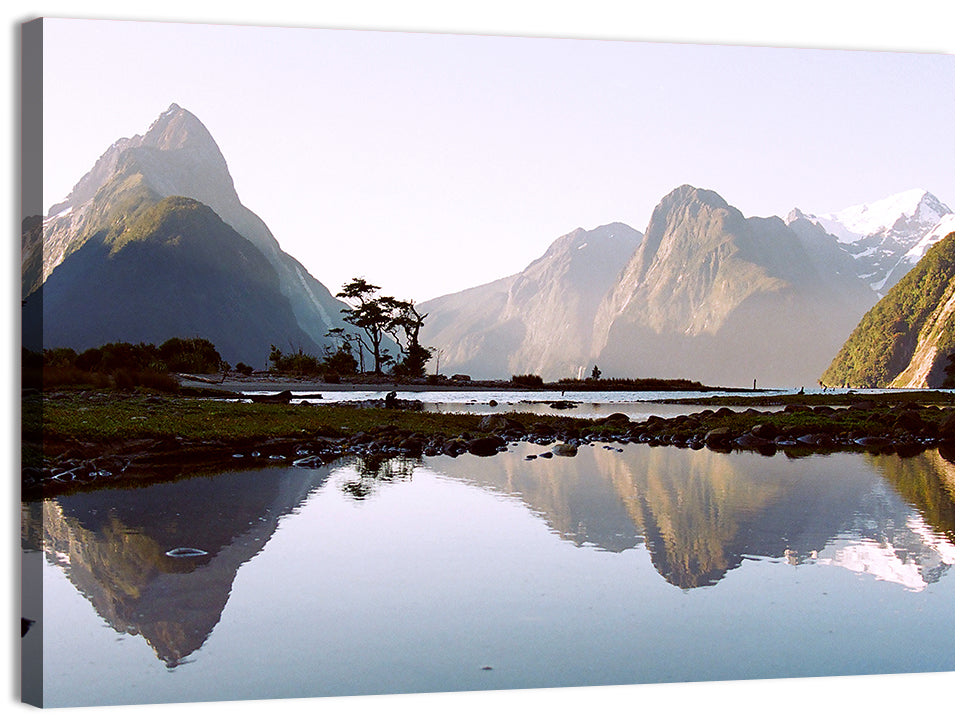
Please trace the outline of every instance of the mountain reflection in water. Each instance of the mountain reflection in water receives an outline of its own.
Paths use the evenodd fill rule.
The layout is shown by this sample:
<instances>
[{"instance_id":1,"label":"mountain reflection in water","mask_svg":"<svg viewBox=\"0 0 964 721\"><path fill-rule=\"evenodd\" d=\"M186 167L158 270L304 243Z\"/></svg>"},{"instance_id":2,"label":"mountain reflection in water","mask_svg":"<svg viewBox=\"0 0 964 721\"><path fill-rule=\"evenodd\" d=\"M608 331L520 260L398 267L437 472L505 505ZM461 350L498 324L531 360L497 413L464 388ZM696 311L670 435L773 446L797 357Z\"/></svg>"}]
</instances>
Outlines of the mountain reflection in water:
<instances>
[{"instance_id":1,"label":"mountain reflection in water","mask_svg":"<svg viewBox=\"0 0 964 721\"><path fill-rule=\"evenodd\" d=\"M575 458L538 459L520 464L518 455L501 455L493 459L430 459L427 465L475 484L520 497L557 535L578 545L588 544L604 551L618 552L644 543L658 572L671 584L685 589L715 584L748 557L784 558L792 564L817 562L823 550L839 548L841 538L883 549L867 565L889 564L908 567L900 572L879 571L884 577L908 579L906 586L919 589L919 578L936 580L953 560L953 465L933 449L911 459L863 454L816 455L790 460L749 453L720 454L708 450L686 451L670 447L616 450L583 447ZM875 472L853 472L864 462ZM499 473L484 468L493 463L500 465Z\"/></svg>"},{"instance_id":2,"label":"mountain reflection in water","mask_svg":"<svg viewBox=\"0 0 964 721\"><path fill-rule=\"evenodd\" d=\"M115 489L73 494L29 506L24 523L24 548L43 548L49 562L62 567L73 585L91 602L98 614L118 632L142 636L169 669L202 646L219 620L239 567L259 553L276 530L280 518L296 509L329 476L330 469L278 469L229 473L213 477L198 477L131 489ZM187 548L205 552L169 555L168 551Z\"/></svg>"},{"instance_id":3,"label":"mountain reflection in water","mask_svg":"<svg viewBox=\"0 0 964 721\"><path fill-rule=\"evenodd\" d=\"M834 565L918 591L939 580L954 563L953 465L933 450L911 459L841 453L796 459L636 446L619 449L600 446L581 447L576 457L526 460L526 455L545 448L522 446L494 457L343 460L319 469L277 468L192 478L133 489L110 489L69 495L24 507L24 548L44 549L48 562L62 567L68 579L117 632L142 636L163 663L173 669L204 644L221 618L240 567L258 554L276 532L282 518L310 501L312 493L329 482L363 511L385 485L411 481L416 468L520 501L562 540L590 551L619 553L644 544L657 572L671 585L684 589L713 586L748 559L769 558L792 564ZM167 553L173 549L196 549L204 554Z\"/></svg>"}]
</instances>

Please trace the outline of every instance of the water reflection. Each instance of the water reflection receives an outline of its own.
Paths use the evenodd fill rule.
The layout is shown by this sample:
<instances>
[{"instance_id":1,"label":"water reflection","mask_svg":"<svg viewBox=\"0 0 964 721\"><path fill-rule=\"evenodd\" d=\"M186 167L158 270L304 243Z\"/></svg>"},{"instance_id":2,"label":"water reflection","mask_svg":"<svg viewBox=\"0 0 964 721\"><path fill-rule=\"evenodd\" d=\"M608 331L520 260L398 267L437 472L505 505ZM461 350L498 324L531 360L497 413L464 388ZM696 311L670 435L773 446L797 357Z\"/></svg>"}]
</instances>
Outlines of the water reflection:
<instances>
[{"instance_id":1,"label":"water reflection","mask_svg":"<svg viewBox=\"0 0 964 721\"><path fill-rule=\"evenodd\" d=\"M74 494L23 507L24 548L44 549L48 562L62 568L73 585L92 604L99 616L118 632L141 636L168 667L173 669L204 643L221 617L239 567L260 552L276 530L280 519L300 506L314 489L325 483L331 471L331 467L308 471L301 469L276 469L268 473L253 471L194 478L133 489L116 489Z\"/></svg>"},{"instance_id":2,"label":"water reflection","mask_svg":"<svg viewBox=\"0 0 964 721\"><path fill-rule=\"evenodd\" d=\"M713 587L748 559L768 558L795 565L835 566L917 591L940 580L954 564L954 465L932 450L911 459L846 453L793 459L639 446L581 448L574 458L526 459L538 447L522 447L494 457L361 458L316 469L278 468L193 478L141 488L78 493L23 507L24 548L42 549L107 623L118 632L142 636L168 668L175 668L203 645L221 619L239 568L263 550L284 517L312 499L312 493L327 483L340 493L325 494L324 503L351 504L353 529L364 535L378 513L404 513L405 487L381 504L374 501L380 488L413 482L424 472L516 499L567 544L593 551L616 553L645 547L654 569L672 586L685 589ZM342 511L328 504L317 512L329 520ZM462 551L441 546L442 552L459 555ZM497 520L490 533L500 534Z\"/></svg>"},{"instance_id":3,"label":"water reflection","mask_svg":"<svg viewBox=\"0 0 964 721\"><path fill-rule=\"evenodd\" d=\"M793 459L764 457L747 453L720 454L707 451L681 451L671 447L611 449L585 447L576 458L520 461L520 454L498 456L499 472L492 473L480 459L431 459L431 465L474 484L517 496L543 518L555 534L577 545L587 544L616 553L643 543L650 552L654 566L668 582L683 589L714 585L747 558L783 558L791 564L830 563L918 589L940 578L953 561L953 465L932 450L910 459L854 454L837 454Z\"/></svg>"},{"instance_id":4,"label":"water reflection","mask_svg":"<svg viewBox=\"0 0 964 721\"><path fill-rule=\"evenodd\" d=\"M375 454L356 458L352 465L355 474L347 474L341 481L340 487L343 492L355 500L360 501L364 500L373 494L380 485L388 483L394 483L411 480L417 464L416 459L404 457L388 457Z\"/></svg>"}]
</instances>

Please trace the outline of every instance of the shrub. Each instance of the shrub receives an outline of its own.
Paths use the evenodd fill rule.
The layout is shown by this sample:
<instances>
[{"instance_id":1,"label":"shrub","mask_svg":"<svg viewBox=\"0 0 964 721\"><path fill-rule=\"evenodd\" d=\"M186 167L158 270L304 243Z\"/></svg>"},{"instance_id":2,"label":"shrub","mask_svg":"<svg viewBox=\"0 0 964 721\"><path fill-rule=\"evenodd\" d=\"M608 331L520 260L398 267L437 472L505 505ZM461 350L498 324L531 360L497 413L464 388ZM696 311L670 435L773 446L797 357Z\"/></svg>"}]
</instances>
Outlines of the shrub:
<instances>
[{"instance_id":1,"label":"shrub","mask_svg":"<svg viewBox=\"0 0 964 721\"><path fill-rule=\"evenodd\" d=\"M526 374L522 375L513 375L511 379L512 384L532 388L539 388L543 386L543 380L540 375L530 374Z\"/></svg>"},{"instance_id":2,"label":"shrub","mask_svg":"<svg viewBox=\"0 0 964 721\"><path fill-rule=\"evenodd\" d=\"M299 348L297 352L286 354L272 344L269 359L273 371L297 376L320 375L323 369L322 364L315 356L305 353Z\"/></svg>"}]
</instances>

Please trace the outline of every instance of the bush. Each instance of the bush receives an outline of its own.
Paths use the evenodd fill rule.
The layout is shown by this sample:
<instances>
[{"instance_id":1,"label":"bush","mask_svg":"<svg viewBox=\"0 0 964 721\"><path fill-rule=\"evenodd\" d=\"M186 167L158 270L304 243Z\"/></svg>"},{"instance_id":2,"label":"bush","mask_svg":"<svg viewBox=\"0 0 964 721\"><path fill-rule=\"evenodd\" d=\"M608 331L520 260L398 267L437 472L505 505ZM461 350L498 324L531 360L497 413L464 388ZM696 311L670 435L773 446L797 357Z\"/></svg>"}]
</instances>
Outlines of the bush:
<instances>
[{"instance_id":1,"label":"bush","mask_svg":"<svg viewBox=\"0 0 964 721\"><path fill-rule=\"evenodd\" d=\"M540 375L530 374L526 374L522 375L514 375L511 379L512 384L530 388L541 388L543 385L543 380Z\"/></svg>"},{"instance_id":2,"label":"bush","mask_svg":"<svg viewBox=\"0 0 964 721\"><path fill-rule=\"evenodd\" d=\"M220 355L211 341L199 338L185 339L175 337L164 342L159 348L157 352L159 358L167 369L172 372L201 373L214 373L220 370L222 362Z\"/></svg>"},{"instance_id":3,"label":"bush","mask_svg":"<svg viewBox=\"0 0 964 721\"><path fill-rule=\"evenodd\" d=\"M171 338L158 348L151 344L118 342L88 349L79 354L71 348L44 349L43 355L24 349L24 384L40 384L44 387L73 386L113 387L123 390L143 387L172 392L178 391L178 382L169 374L175 372L211 373L226 366L212 343L208 340Z\"/></svg>"},{"instance_id":4,"label":"bush","mask_svg":"<svg viewBox=\"0 0 964 721\"><path fill-rule=\"evenodd\" d=\"M297 352L286 354L272 344L269 359L272 368L275 372L298 376L320 375L323 369L322 363L316 357L306 353L299 348Z\"/></svg>"}]
</instances>

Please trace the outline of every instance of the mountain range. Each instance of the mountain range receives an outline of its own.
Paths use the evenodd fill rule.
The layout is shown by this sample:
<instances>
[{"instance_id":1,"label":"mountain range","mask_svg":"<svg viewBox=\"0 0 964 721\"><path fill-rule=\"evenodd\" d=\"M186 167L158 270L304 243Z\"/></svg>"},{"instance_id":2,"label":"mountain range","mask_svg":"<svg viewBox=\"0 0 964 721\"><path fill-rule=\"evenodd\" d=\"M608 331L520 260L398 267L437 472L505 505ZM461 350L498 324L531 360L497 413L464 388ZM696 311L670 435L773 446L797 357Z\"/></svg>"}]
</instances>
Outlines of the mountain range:
<instances>
[{"instance_id":1,"label":"mountain range","mask_svg":"<svg viewBox=\"0 0 964 721\"><path fill-rule=\"evenodd\" d=\"M423 335L426 344L444 349L443 363L448 371L488 378L528 373L557 377L580 377L596 364L608 376L686 377L720 385L813 385L866 311L908 270L954 221L949 209L926 191L912 191L881 202L824 217L794 209L784 218L747 218L715 192L686 185L672 191L656 206L644 234L617 223L587 232L580 229L555 241L544 256L516 275L420 304L428 317ZM593 268L592 282L570 283L579 268ZM847 239L826 231L825 221Z\"/></svg>"},{"instance_id":2,"label":"mountain range","mask_svg":"<svg viewBox=\"0 0 964 721\"><path fill-rule=\"evenodd\" d=\"M718 385L808 385L818 379L863 315L953 226L953 213L931 194L920 189L835 213L816 214L794 209L784 218L747 217L712 190L680 186L661 199L643 233L621 223L574 230L551 243L545 253L516 274L419 304L419 312L427 315L420 341L436 350L443 372L492 378L531 373L553 378L582 376L596 364L607 377L684 377ZM173 103L144 134L116 141L45 218L24 218L22 234L24 345L30 348L69 346L79 350L115 341L160 343L172 336L207 337L227 360L263 367L271 345L317 354L326 346L328 329L340 325L342 304L292 256L284 252L265 224L239 200L225 160L210 133L194 115Z\"/></svg>"}]
</instances>

